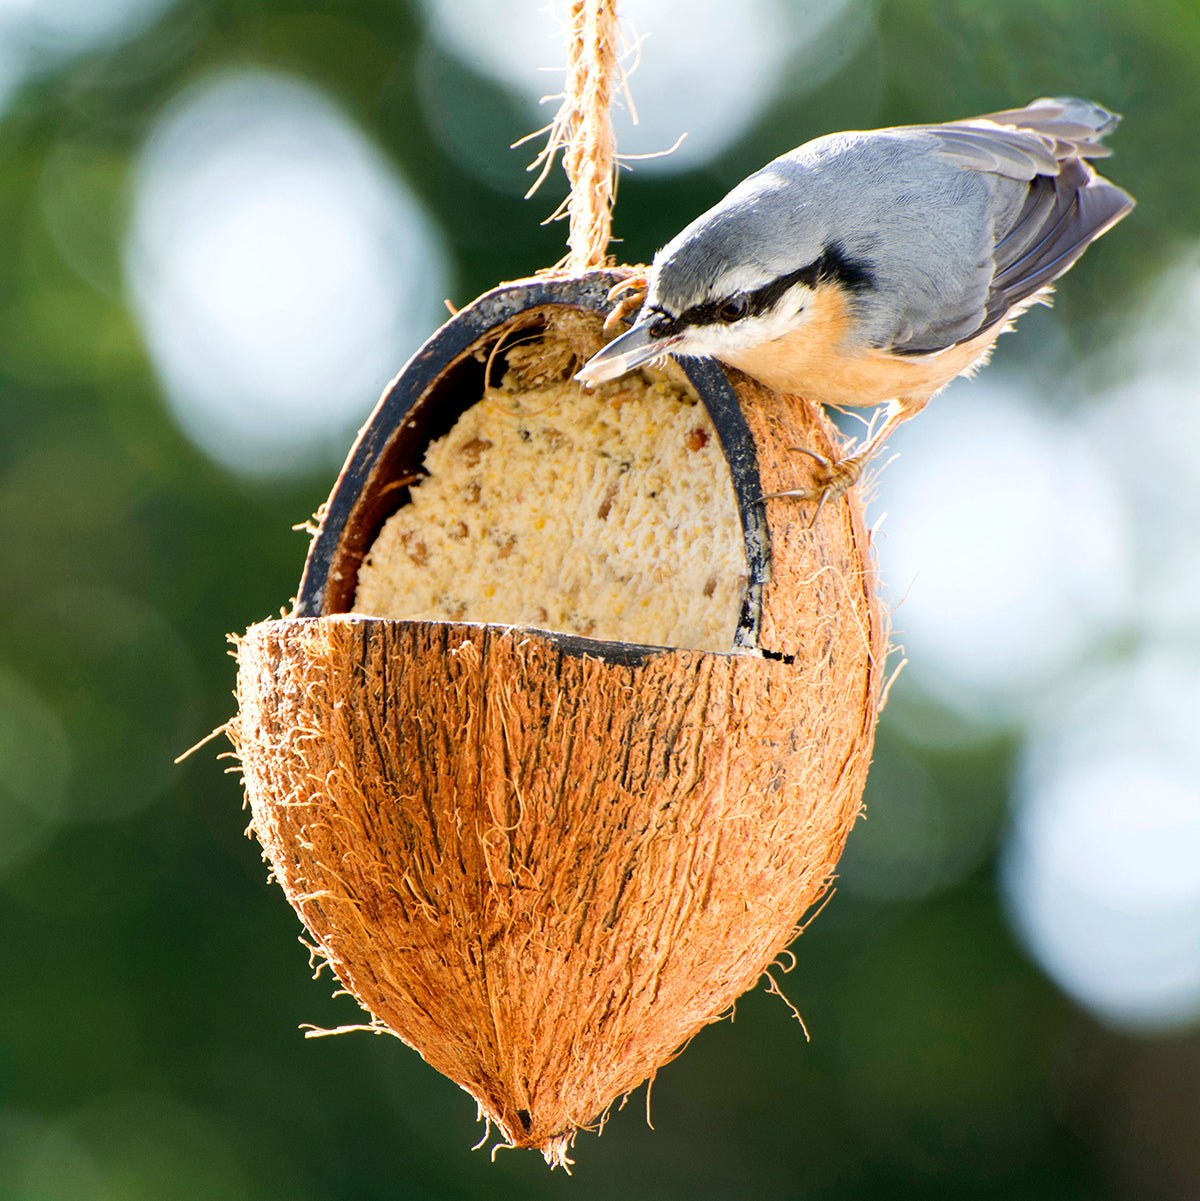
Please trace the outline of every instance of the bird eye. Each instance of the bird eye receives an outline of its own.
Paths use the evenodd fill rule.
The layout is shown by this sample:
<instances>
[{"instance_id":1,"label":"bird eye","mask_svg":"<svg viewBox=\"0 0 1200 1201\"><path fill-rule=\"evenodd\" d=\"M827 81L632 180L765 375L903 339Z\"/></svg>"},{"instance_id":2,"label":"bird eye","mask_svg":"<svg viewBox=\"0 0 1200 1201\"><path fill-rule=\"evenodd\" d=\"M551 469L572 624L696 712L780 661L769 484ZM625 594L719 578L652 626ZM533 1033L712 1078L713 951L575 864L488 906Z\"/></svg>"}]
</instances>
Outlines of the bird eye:
<instances>
[{"instance_id":1,"label":"bird eye","mask_svg":"<svg viewBox=\"0 0 1200 1201\"><path fill-rule=\"evenodd\" d=\"M749 310L749 303L745 297L736 297L723 304L718 313L721 320L728 323L732 323L746 316Z\"/></svg>"}]
</instances>

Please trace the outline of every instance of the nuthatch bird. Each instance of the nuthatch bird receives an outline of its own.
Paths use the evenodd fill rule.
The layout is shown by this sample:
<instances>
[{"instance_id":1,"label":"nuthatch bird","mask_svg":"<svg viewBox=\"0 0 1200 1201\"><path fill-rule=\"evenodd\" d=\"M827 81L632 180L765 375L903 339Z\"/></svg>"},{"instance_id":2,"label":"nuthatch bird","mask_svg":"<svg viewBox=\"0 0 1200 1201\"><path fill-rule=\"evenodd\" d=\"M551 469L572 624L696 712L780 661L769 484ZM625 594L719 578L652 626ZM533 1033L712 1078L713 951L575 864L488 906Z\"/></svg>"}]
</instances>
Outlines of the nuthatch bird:
<instances>
[{"instance_id":1,"label":"nuthatch bird","mask_svg":"<svg viewBox=\"0 0 1200 1201\"><path fill-rule=\"evenodd\" d=\"M751 176L659 250L647 275L625 282L646 288L634 326L592 357L576 377L587 384L607 381L665 354L717 358L780 392L835 406L888 405L881 422L850 455L831 463L816 454L820 499L850 487L889 435L958 375L971 374L986 362L995 340L1079 258L1087 246L1133 209L1132 196L1094 172L1088 161L1111 153L1101 142L1120 118L1091 102L1066 98L1036 100L1026 107L944 124L828 134L785 154Z\"/></svg>"}]
</instances>

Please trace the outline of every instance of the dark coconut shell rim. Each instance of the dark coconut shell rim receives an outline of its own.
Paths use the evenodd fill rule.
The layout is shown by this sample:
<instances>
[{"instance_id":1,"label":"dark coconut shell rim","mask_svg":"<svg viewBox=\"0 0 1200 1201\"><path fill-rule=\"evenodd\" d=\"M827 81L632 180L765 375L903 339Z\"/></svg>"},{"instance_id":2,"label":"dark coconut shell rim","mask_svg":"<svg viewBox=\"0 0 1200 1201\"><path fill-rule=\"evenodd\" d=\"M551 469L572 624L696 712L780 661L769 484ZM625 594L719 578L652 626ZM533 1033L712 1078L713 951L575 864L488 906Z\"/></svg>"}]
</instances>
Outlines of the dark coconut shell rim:
<instances>
[{"instance_id":1,"label":"dark coconut shell rim","mask_svg":"<svg viewBox=\"0 0 1200 1201\"><path fill-rule=\"evenodd\" d=\"M293 617L311 618L348 613L353 602L358 567L385 520L406 500L408 484L416 481L427 444L448 432L461 413L482 397L487 367L471 353L492 332L531 310L566 305L605 315L609 308L608 292L624 273L600 270L580 277L550 276L501 285L464 307L426 341L389 385L354 444L332 490L306 560ZM681 359L677 362L709 413L728 465L743 533L749 574L734 649L757 650L763 584L769 579L769 536L754 442L728 378L718 362L702 359ZM569 654L582 654L632 666L653 654L674 649L592 639L553 631L538 631Z\"/></svg>"}]
</instances>

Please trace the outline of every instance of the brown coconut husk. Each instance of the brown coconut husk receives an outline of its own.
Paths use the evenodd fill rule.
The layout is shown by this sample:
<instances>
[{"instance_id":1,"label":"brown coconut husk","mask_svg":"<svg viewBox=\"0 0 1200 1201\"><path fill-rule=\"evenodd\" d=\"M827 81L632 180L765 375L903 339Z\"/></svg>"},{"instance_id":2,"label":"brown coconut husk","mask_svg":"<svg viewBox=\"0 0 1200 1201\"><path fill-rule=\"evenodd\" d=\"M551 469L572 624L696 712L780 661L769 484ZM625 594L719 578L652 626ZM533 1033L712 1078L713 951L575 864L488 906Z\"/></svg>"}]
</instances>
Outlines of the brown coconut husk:
<instances>
[{"instance_id":1,"label":"brown coconut husk","mask_svg":"<svg viewBox=\"0 0 1200 1201\"><path fill-rule=\"evenodd\" d=\"M540 1148L552 1163L564 1163L572 1136L654 1072L764 974L826 891L860 803L870 755L886 642L860 509L853 491L828 503L810 529L813 507L788 498L763 501L770 533L770 578L763 583L757 654L720 654L597 643L508 627L387 621L336 613L260 623L238 642L240 713L228 728L242 763L256 833L278 881L339 979L372 1016L372 1028L393 1032L468 1091L511 1145ZM755 446L762 494L804 485L807 459L794 446L832 453L838 436L816 407L730 375Z\"/></svg>"}]
</instances>

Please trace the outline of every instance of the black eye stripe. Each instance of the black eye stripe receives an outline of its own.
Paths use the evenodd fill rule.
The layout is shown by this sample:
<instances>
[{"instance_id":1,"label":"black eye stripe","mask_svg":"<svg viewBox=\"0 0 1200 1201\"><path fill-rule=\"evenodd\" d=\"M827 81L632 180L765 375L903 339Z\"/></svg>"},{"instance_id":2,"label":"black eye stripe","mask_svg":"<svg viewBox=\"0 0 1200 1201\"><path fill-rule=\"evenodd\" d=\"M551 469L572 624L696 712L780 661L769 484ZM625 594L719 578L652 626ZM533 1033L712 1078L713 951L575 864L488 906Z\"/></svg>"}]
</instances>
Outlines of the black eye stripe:
<instances>
[{"instance_id":1,"label":"black eye stripe","mask_svg":"<svg viewBox=\"0 0 1200 1201\"><path fill-rule=\"evenodd\" d=\"M728 324L745 317L762 315L772 310L782 297L798 283L815 289L822 282L834 282L853 294L873 287L874 279L866 262L849 258L838 243L831 243L816 261L766 284L754 291L694 305L672 320L672 325L689 325Z\"/></svg>"}]
</instances>

